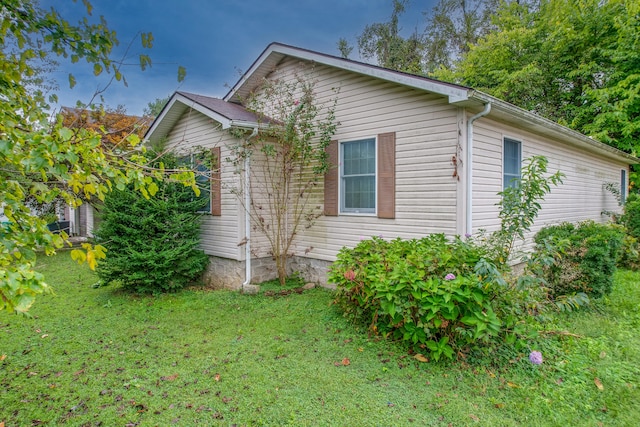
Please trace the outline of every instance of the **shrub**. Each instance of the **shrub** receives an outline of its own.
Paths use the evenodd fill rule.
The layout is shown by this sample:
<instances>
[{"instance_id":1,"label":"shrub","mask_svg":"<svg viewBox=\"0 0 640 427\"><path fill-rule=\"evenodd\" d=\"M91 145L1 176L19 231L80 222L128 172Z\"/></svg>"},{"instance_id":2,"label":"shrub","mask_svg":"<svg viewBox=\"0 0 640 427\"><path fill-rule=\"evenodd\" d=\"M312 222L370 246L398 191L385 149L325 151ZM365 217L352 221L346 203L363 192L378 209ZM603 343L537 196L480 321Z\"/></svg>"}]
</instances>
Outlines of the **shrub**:
<instances>
[{"instance_id":1,"label":"shrub","mask_svg":"<svg viewBox=\"0 0 640 427\"><path fill-rule=\"evenodd\" d=\"M380 238L362 241L353 249L343 248L329 271L329 280L337 285L336 302L344 311L346 316L355 321L365 322L373 333L404 341L418 349L427 348L436 361L443 356L451 358L455 352L463 350L476 343L488 340L499 333L500 323L492 307L490 294L474 270L483 255L483 250L458 238L450 242L442 233L419 239L386 241Z\"/></svg>"},{"instance_id":2,"label":"shrub","mask_svg":"<svg viewBox=\"0 0 640 427\"><path fill-rule=\"evenodd\" d=\"M554 261L541 267L542 274L547 283L551 298L583 292L591 297L599 298L611 292L618 254L623 242L623 233L621 229L615 226L598 224L592 221L587 221L579 224L565 223L558 225L546 227L539 231L534 238L538 255L545 253Z\"/></svg>"},{"instance_id":3,"label":"shrub","mask_svg":"<svg viewBox=\"0 0 640 427\"><path fill-rule=\"evenodd\" d=\"M199 277L206 267L209 258L198 247L201 216L197 211L205 205L207 199L195 197L192 188L169 182L160 182L158 190L154 197L147 199L132 187L110 192L106 198L101 214L101 221L98 229L95 233L95 241L107 248L106 259L99 263L96 272L104 283L118 282L127 290L142 293L156 293L178 290Z\"/></svg>"},{"instance_id":4,"label":"shrub","mask_svg":"<svg viewBox=\"0 0 640 427\"><path fill-rule=\"evenodd\" d=\"M631 236L636 239L640 239L640 197L634 194L630 194L624 206L624 212L621 218L621 223L625 226L627 233Z\"/></svg>"},{"instance_id":5,"label":"shrub","mask_svg":"<svg viewBox=\"0 0 640 427\"><path fill-rule=\"evenodd\" d=\"M623 239L622 245L619 253L618 264L619 267L635 271L640 270L640 241L636 238L628 234L626 234Z\"/></svg>"}]
</instances>

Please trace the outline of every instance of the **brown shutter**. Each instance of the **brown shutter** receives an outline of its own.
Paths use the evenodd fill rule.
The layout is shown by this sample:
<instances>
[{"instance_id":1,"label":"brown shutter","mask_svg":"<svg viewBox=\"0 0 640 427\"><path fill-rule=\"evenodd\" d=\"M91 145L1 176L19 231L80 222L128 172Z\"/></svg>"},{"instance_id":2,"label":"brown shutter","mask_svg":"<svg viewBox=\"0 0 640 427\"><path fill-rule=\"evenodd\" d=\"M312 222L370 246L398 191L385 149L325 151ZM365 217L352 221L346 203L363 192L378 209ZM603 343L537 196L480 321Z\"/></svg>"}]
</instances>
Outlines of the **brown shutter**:
<instances>
[{"instance_id":1,"label":"brown shutter","mask_svg":"<svg viewBox=\"0 0 640 427\"><path fill-rule=\"evenodd\" d=\"M212 156L211 165L211 215L217 216L221 216L221 178L220 163L221 151L220 147L214 147L211 151Z\"/></svg>"},{"instance_id":2,"label":"brown shutter","mask_svg":"<svg viewBox=\"0 0 640 427\"><path fill-rule=\"evenodd\" d=\"M395 132L378 134L378 171L377 206L378 217L391 219L395 218Z\"/></svg>"},{"instance_id":3,"label":"brown shutter","mask_svg":"<svg viewBox=\"0 0 640 427\"><path fill-rule=\"evenodd\" d=\"M328 156L329 168L325 174L324 187L324 214L327 216L337 216L339 209L338 191L339 179L339 157L338 142L334 140L329 143L325 150Z\"/></svg>"}]
</instances>

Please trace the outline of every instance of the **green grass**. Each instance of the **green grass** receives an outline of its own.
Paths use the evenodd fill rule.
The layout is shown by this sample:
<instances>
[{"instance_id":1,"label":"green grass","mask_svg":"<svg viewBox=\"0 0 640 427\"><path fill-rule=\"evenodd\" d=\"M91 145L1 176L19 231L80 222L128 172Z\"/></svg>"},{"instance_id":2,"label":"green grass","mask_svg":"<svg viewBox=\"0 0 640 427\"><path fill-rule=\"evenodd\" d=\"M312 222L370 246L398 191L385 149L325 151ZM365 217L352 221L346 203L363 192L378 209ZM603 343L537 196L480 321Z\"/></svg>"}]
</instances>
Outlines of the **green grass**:
<instances>
[{"instance_id":1,"label":"green grass","mask_svg":"<svg viewBox=\"0 0 640 427\"><path fill-rule=\"evenodd\" d=\"M504 366L420 363L394 344L371 340L346 322L331 304L332 293L322 288L283 296L243 295L233 292L188 290L178 294L155 297L129 296L108 287L92 289L97 279L85 266L75 265L65 253L52 258L42 258L40 267L57 293L39 298L31 311L32 318L0 314L0 401L0 422L8 426L56 425L85 426L247 425L336 426L465 426L513 426L524 425L621 426L636 425L639 419L640 349L640 274L625 272L618 274L614 294L592 309L554 318L550 328L580 336L552 334L538 344L546 360L539 368L531 365L524 354Z\"/></svg>"}]
</instances>

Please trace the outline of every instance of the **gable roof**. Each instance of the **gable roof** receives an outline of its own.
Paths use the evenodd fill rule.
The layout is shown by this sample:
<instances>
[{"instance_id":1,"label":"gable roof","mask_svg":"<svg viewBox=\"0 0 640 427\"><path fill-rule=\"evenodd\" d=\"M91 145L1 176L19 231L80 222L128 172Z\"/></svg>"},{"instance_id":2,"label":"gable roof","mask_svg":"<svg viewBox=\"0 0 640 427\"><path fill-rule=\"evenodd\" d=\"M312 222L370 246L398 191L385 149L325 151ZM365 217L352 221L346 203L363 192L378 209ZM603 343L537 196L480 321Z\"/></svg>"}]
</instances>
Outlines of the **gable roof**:
<instances>
[{"instance_id":1,"label":"gable roof","mask_svg":"<svg viewBox=\"0 0 640 427\"><path fill-rule=\"evenodd\" d=\"M447 97L450 104L468 108L475 112L481 111L487 103L491 103L491 117L546 136L568 142L586 149L633 164L640 163L640 159L569 128L485 93L468 87L444 82L420 76L388 69L369 64L279 43L272 43L263 52L240 79L223 98L226 102L238 103L260 84L263 78L275 69L285 58L290 57L325 65L383 80Z\"/></svg>"},{"instance_id":2,"label":"gable roof","mask_svg":"<svg viewBox=\"0 0 640 427\"><path fill-rule=\"evenodd\" d=\"M518 127L568 143L631 164L640 163L640 159L538 115L475 89L389 69L369 64L279 43L271 43L222 99L183 92L176 92L153 123L146 135L146 139L155 140L165 137L187 108L192 108L220 123L224 129L234 126L254 129L261 122L258 117L243 107L241 103L285 58L295 58L336 68L383 80L446 97L450 104L466 108L473 112L480 112L486 104L491 103L491 111L489 117L512 124Z\"/></svg>"},{"instance_id":3,"label":"gable roof","mask_svg":"<svg viewBox=\"0 0 640 427\"><path fill-rule=\"evenodd\" d=\"M248 127L253 128L260 122L259 117L238 104L230 103L218 98L178 91L174 93L145 135L146 139L152 141L156 141L166 136L184 113L189 109L195 110L221 124L223 129L227 129L231 127Z\"/></svg>"}]
</instances>

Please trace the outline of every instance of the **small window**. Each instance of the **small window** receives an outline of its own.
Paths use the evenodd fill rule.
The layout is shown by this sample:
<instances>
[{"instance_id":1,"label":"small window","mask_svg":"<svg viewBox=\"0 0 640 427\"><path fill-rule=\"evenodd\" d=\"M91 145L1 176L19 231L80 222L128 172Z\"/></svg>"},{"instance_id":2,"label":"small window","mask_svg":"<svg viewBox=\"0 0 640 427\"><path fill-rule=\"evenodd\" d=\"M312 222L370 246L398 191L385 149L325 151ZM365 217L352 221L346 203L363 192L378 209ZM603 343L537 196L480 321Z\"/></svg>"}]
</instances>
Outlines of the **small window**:
<instances>
[{"instance_id":1,"label":"small window","mask_svg":"<svg viewBox=\"0 0 640 427\"><path fill-rule=\"evenodd\" d=\"M504 138L503 151L503 189L517 186L521 176L521 142L514 139Z\"/></svg>"},{"instance_id":2,"label":"small window","mask_svg":"<svg viewBox=\"0 0 640 427\"><path fill-rule=\"evenodd\" d=\"M198 210L197 212L204 213L211 213L211 172L208 166L208 161L202 155L194 154L179 157L179 164L192 169L195 174L196 185L200 190L199 199L207 199L207 204Z\"/></svg>"},{"instance_id":3,"label":"small window","mask_svg":"<svg viewBox=\"0 0 640 427\"><path fill-rule=\"evenodd\" d=\"M624 204L626 200L627 187L626 176L626 170L622 169L624 170L621 170L620 181L620 201L623 205Z\"/></svg>"},{"instance_id":4,"label":"small window","mask_svg":"<svg viewBox=\"0 0 640 427\"><path fill-rule=\"evenodd\" d=\"M211 171L207 164L207 161L200 159L196 157L193 161L194 173L196 173L195 182L200 191L198 198L207 200L206 205L199 209L198 212L207 213L211 213Z\"/></svg>"},{"instance_id":5,"label":"small window","mask_svg":"<svg viewBox=\"0 0 640 427\"><path fill-rule=\"evenodd\" d=\"M340 148L341 168L340 166L341 184L341 212L348 213L375 213L376 209L376 142L374 138L360 140L341 143Z\"/></svg>"}]
</instances>

